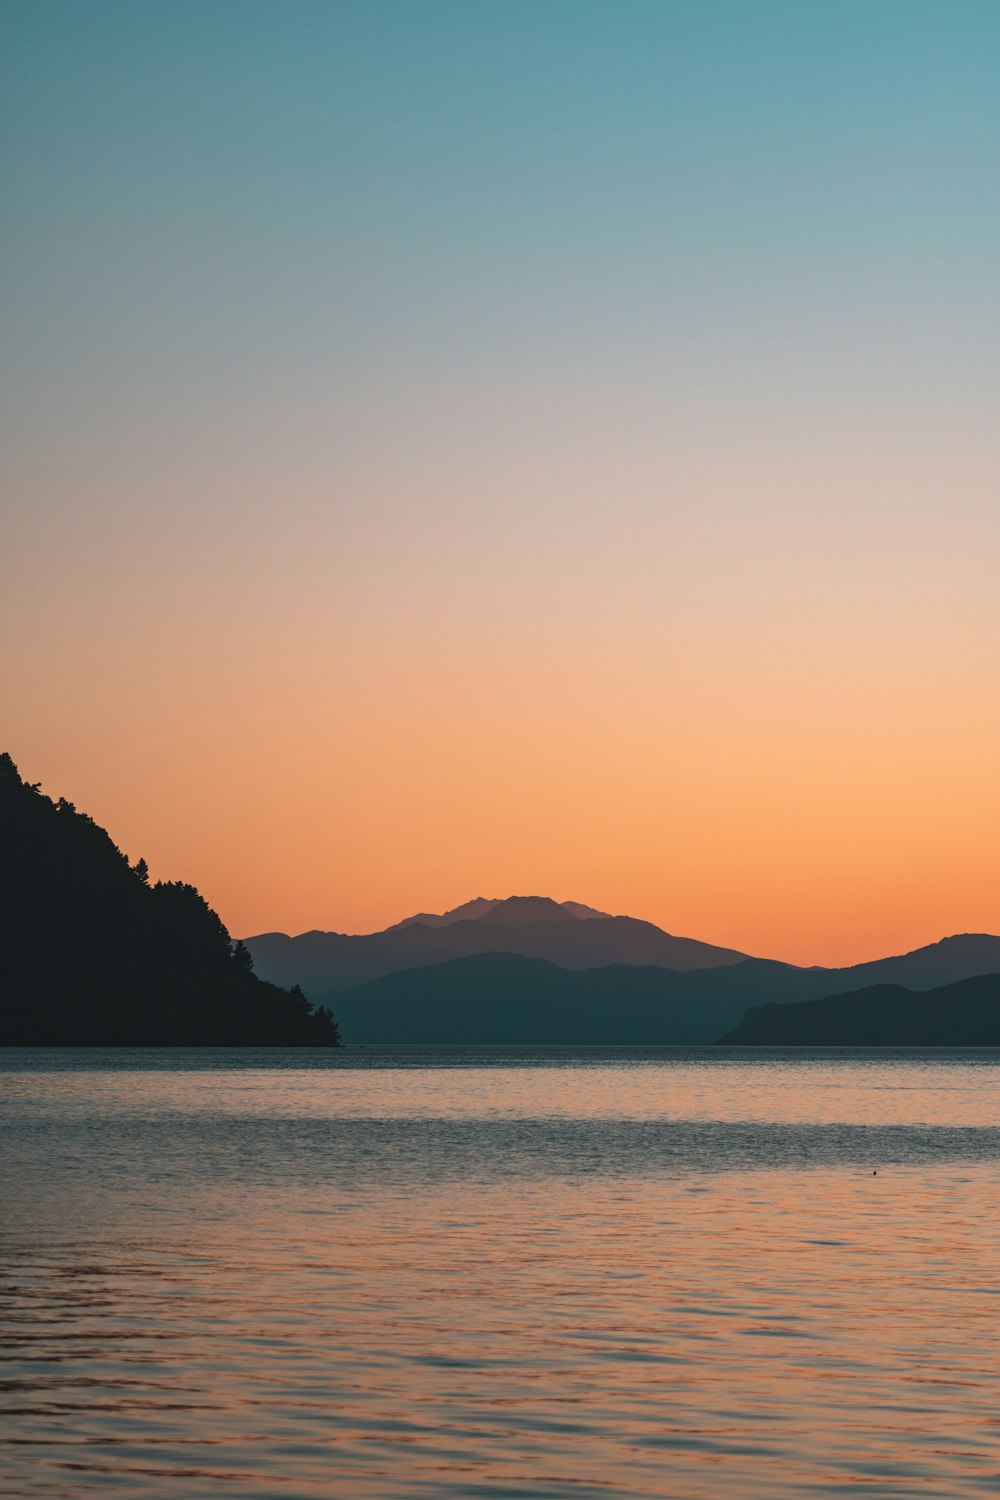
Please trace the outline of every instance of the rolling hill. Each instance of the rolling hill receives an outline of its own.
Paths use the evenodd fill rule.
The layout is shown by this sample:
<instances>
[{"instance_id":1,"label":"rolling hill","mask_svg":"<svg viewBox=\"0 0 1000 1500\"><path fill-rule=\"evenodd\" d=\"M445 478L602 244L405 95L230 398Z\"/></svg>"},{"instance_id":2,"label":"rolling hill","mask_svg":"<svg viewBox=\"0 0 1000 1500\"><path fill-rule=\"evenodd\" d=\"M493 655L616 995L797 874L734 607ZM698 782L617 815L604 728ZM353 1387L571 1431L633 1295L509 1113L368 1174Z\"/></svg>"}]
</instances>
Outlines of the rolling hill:
<instances>
[{"instance_id":1,"label":"rolling hill","mask_svg":"<svg viewBox=\"0 0 1000 1500\"><path fill-rule=\"evenodd\" d=\"M1000 1047L1000 973L992 973L924 991L915 991L896 984L881 984L798 1004L768 1004L750 1009L739 1025L719 1040L723 1046L867 1046Z\"/></svg>"},{"instance_id":2,"label":"rolling hill","mask_svg":"<svg viewBox=\"0 0 1000 1500\"><path fill-rule=\"evenodd\" d=\"M614 965L573 972L544 961L507 953L480 954L390 974L362 986L329 994L348 1043L471 1044L559 1044L708 1045L738 1026L749 1007L768 1005L779 1012L805 1001L906 980L911 989L933 989L945 981L963 980L1000 965L1000 939L981 934L952 937L910 953L844 969L801 969L773 961L756 959L685 972L656 966Z\"/></svg>"}]
</instances>

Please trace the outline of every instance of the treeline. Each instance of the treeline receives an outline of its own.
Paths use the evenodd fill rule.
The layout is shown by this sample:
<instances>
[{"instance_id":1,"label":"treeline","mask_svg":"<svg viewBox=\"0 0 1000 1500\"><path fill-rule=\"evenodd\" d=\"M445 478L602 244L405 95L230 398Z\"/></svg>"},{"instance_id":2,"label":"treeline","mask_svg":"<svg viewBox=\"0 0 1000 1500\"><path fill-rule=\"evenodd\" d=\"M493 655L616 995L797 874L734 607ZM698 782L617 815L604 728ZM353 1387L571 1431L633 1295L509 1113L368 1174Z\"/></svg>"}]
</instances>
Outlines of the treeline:
<instances>
[{"instance_id":1,"label":"treeline","mask_svg":"<svg viewBox=\"0 0 1000 1500\"><path fill-rule=\"evenodd\" d=\"M341 1040L330 1010L312 1007L297 985L289 991L257 978L246 946L233 943L222 921L193 886L180 882L150 883L144 860L132 865L101 827L63 798L55 802L22 778L9 754L0 754L0 1045L232 1045L337 1046Z\"/></svg>"}]
</instances>

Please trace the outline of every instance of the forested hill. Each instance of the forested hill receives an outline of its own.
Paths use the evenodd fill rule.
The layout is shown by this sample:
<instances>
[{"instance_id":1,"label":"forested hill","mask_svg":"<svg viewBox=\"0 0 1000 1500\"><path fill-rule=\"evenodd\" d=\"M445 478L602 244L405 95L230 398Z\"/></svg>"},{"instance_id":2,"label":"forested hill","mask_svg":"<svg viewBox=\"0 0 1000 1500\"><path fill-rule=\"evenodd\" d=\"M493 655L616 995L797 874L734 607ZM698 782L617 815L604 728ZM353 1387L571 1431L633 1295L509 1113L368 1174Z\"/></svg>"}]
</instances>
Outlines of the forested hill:
<instances>
[{"instance_id":1,"label":"forested hill","mask_svg":"<svg viewBox=\"0 0 1000 1500\"><path fill-rule=\"evenodd\" d=\"M257 978L245 946L232 944L223 923L193 886L179 882L150 884L143 860L132 866L105 831L63 798L56 803L21 778L9 754L0 755L0 1045L338 1045L338 1030L328 1009L314 1010L299 989L286 990Z\"/></svg>"},{"instance_id":2,"label":"forested hill","mask_svg":"<svg viewBox=\"0 0 1000 1500\"><path fill-rule=\"evenodd\" d=\"M765 1005L748 1009L739 1026L721 1038L721 1046L851 1046L1000 1047L1000 973L984 974L926 991L912 991L900 985L883 984L802 1003Z\"/></svg>"}]
</instances>

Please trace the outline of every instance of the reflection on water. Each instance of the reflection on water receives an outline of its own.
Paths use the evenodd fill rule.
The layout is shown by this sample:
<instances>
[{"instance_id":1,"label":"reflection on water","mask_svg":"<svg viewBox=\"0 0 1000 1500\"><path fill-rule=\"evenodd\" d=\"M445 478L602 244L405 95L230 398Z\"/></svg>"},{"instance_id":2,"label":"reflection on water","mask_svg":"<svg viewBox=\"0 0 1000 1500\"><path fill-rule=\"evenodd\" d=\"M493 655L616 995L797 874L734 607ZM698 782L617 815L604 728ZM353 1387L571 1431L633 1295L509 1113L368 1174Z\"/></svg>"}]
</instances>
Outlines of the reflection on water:
<instances>
[{"instance_id":1,"label":"reflection on water","mask_svg":"<svg viewBox=\"0 0 1000 1500\"><path fill-rule=\"evenodd\" d=\"M362 1058L8 1054L0 1061L3 1221L0 1297L0 1495L15 1496L551 1497L595 1495L701 1497L992 1495L1000 1490L1000 1361L997 1357L1000 1144L997 1054L752 1059L715 1054L462 1057L372 1053Z\"/></svg>"}]
</instances>

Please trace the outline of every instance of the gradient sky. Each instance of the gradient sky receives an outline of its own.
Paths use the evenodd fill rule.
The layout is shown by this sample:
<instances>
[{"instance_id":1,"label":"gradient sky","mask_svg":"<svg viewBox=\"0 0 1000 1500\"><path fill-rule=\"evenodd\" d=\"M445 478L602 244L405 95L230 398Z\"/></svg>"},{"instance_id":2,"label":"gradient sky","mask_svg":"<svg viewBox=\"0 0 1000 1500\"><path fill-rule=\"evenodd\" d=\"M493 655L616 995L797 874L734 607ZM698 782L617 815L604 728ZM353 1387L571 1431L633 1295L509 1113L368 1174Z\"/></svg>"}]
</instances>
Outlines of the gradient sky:
<instances>
[{"instance_id":1,"label":"gradient sky","mask_svg":"<svg viewBox=\"0 0 1000 1500\"><path fill-rule=\"evenodd\" d=\"M674 931L797 962L849 962L1000 924L1000 12L995 0L733 0L273 3L8 0L1 12L3 522L0 537L0 738L27 777L87 810L158 877L194 880L234 931L370 928L482 894L544 893L650 918Z\"/></svg>"}]
</instances>

